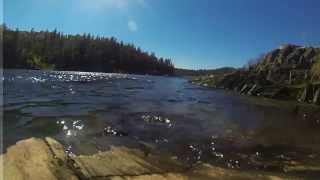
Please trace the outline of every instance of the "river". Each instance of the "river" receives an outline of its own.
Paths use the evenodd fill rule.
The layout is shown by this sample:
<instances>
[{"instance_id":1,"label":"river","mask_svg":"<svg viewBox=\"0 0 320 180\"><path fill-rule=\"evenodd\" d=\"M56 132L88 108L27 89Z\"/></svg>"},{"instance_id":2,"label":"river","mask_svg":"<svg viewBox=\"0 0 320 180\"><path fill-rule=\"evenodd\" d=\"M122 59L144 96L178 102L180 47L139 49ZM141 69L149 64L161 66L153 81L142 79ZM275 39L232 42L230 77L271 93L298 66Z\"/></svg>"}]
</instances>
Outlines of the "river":
<instances>
[{"instance_id":1,"label":"river","mask_svg":"<svg viewBox=\"0 0 320 180\"><path fill-rule=\"evenodd\" d=\"M69 155L78 154L91 154L108 149L112 146L124 146L168 154L184 162L192 164L200 160L235 168L263 168L267 169L274 166L265 166L272 162L283 163L288 161L319 162L320 150L320 125L318 120L310 121L303 115L294 114L292 109L279 106L265 105L269 103L253 103L257 101L272 101L259 99L255 100L218 90L209 89L189 83L187 79L174 77L167 77L101 73L18 70L5 70L3 79L4 85L4 100L2 108L4 112L4 147L6 148L20 140L32 137L42 137L51 136L63 143Z\"/></svg>"}]
</instances>

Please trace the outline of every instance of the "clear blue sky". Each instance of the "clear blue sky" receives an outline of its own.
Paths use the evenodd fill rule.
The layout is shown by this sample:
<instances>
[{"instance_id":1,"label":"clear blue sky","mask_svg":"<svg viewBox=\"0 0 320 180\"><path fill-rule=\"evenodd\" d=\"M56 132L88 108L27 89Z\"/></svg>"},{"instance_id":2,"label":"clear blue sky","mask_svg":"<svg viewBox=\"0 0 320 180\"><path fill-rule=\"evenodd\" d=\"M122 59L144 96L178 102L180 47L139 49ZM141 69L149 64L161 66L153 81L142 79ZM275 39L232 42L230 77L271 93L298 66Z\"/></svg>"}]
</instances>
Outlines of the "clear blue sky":
<instances>
[{"instance_id":1,"label":"clear blue sky","mask_svg":"<svg viewBox=\"0 0 320 180\"><path fill-rule=\"evenodd\" d=\"M51 30L56 29L68 34L83 33L90 33L103 36L113 36L125 42L133 43L145 50L154 52L159 56L172 58L176 67L197 69L202 68L215 68L225 66L234 66L239 67L246 63L248 59L256 57L260 54L275 48L285 43L320 46L320 0L4 0L4 21L9 27L29 30L33 28L37 30Z\"/></svg>"}]
</instances>

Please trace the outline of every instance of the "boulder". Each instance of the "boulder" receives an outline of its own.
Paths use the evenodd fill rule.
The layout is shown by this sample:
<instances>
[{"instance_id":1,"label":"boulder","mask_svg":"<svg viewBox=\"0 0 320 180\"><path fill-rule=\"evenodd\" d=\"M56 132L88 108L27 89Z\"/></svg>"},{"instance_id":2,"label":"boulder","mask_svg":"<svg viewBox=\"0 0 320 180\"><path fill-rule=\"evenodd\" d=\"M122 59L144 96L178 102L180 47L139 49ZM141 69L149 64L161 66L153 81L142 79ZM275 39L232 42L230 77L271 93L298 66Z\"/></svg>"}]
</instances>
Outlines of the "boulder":
<instances>
[{"instance_id":1,"label":"boulder","mask_svg":"<svg viewBox=\"0 0 320 180\"><path fill-rule=\"evenodd\" d=\"M15 145L8 148L6 154L1 156L3 159L3 174L4 179L9 180L22 180L26 179L39 180L58 180L63 179L78 180L78 179L74 172L69 169L64 162L66 161L66 156L63 149L62 145L54 140L49 138L50 144L45 140L33 138L22 141L20 141ZM54 146L50 146L51 143Z\"/></svg>"}]
</instances>

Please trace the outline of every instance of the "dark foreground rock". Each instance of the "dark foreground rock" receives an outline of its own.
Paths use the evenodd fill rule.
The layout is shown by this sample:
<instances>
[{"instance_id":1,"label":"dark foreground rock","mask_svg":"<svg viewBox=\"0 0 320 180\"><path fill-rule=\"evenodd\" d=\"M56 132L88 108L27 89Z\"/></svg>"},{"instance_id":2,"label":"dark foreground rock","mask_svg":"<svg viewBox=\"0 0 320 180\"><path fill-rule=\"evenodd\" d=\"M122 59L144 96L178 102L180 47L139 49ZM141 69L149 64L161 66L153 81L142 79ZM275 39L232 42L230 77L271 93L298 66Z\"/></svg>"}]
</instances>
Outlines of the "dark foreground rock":
<instances>
[{"instance_id":1,"label":"dark foreground rock","mask_svg":"<svg viewBox=\"0 0 320 180\"><path fill-rule=\"evenodd\" d=\"M132 150L125 148L113 148L109 151L96 154L89 156L68 156L65 152L64 147L58 142L51 138L40 139L33 138L21 141L15 145L7 149L7 153L0 156L4 162L1 168L3 171L5 180L24 180L28 179L35 180L69 180L90 179L94 180L115 179L151 179L155 180L170 179L240 179L287 179L288 177L273 176L254 172L244 172L216 167L208 164L199 163L195 166L191 167L187 167L168 157L161 157L150 155L147 156L142 152L138 150Z\"/></svg>"}]
</instances>

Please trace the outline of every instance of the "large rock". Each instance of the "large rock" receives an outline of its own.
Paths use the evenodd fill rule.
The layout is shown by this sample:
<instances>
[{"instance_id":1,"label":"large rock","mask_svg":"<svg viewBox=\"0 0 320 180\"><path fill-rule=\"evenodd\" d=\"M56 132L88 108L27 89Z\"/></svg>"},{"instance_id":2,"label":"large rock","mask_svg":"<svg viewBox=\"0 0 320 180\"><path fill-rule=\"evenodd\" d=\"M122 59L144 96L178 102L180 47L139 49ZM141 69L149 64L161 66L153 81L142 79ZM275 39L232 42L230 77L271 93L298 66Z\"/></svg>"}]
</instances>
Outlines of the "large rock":
<instances>
[{"instance_id":1,"label":"large rock","mask_svg":"<svg viewBox=\"0 0 320 180\"><path fill-rule=\"evenodd\" d=\"M96 177L108 177L117 175L126 176L136 176L148 174L164 174L170 172L182 172L187 168L168 158L161 159L157 157L150 155L146 156L145 154L140 151L136 150L130 150L126 148L121 147L119 148L111 148L111 150L106 152L102 152L89 156L77 156L73 158L74 162L73 166L80 171L83 176L88 179L92 179Z\"/></svg>"},{"instance_id":2,"label":"large rock","mask_svg":"<svg viewBox=\"0 0 320 180\"><path fill-rule=\"evenodd\" d=\"M28 179L33 180L54 180L65 179L76 180L78 179L74 173L68 168L64 162L66 161L66 156L61 145L53 139L49 139L50 143L55 145L51 147L46 140L32 138L23 141L19 141L16 145L8 148L6 154L0 156L3 158L4 164L3 170L5 180L24 180Z\"/></svg>"},{"instance_id":3,"label":"large rock","mask_svg":"<svg viewBox=\"0 0 320 180\"><path fill-rule=\"evenodd\" d=\"M109 151L96 154L89 156L67 156L62 145L58 142L51 138L41 139L33 138L21 141L8 149L6 154L0 156L4 161L4 167L0 167L0 169L4 168L4 180L80 180L78 179L98 180L110 179L115 180L129 179L136 180L147 180L151 179L153 180L176 179L180 180L205 179L267 179L282 179L276 176L263 175L256 172L244 172L216 167L208 164L199 163L192 167L186 167L168 157L162 157L150 155L147 156L139 150L132 150L125 148L113 148Z\"/></svg>"}]
</instances>

